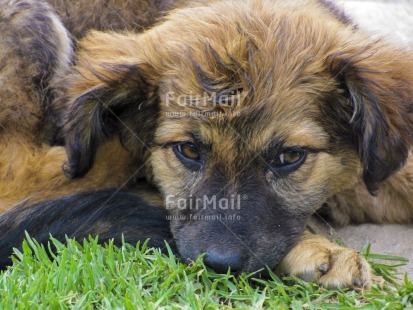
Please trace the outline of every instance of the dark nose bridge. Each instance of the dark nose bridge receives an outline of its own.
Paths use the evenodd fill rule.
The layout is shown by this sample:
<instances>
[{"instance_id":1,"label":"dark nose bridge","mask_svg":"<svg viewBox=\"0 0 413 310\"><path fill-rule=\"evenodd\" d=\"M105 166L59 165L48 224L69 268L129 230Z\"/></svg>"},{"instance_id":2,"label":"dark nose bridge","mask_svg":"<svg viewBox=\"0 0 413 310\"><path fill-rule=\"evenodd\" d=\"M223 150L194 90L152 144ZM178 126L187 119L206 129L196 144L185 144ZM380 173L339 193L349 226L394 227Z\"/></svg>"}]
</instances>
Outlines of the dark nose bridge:
<instances>
[{"instance_id":1,"label":"dark nose bridge","mask_svg":"<svg viewBox=\"0 0 413 310\"><path fill-rule=\"evenodd\" d=\"M247 270L254 265L257 269L264 268L265 264L260 261L259 255L253 251L257 246L254 242L254 238L255 230L260 228L255 226L258 222L268 220L267 213L260 213L261 207L268 202L266 198L262 196L262 192L257 189L256 175L246 182L246 186L238 186L229 191L225 188L219 188L217 193L211 192L216 195L215 205L207 204L201 214L209 216L214 215L219 215L218 217L208 218L209 222L203 223L214 238L202 250L205 254L204 260L206 265L221 273L226 273L230 267L231 273L237 274ZM228 199L234 201L233 205L229 204L229 208L221 209L219 203L220 199Z\"/></svg>"},{"instance_id":2,"label":"dark nose bridge","mask_svg":"<svg viewBox=\"0 0 413 310\"><path fill-rule=\"evenodd\" d=\"M203 199L203 206L204 212L212 209L215 213L226 214L241 214L249 209L249 204L262 204L265 200L262 194L265 192L259 189L263 181L259 179L259 174L254 169L253 163L249 163L248 165L239 167L236 171L226 168L218 168L206 178L207 180L196 194L197 199Z\"/></svg>"},{"instance_id":3,"label":"dark nose bridge","mask_svg":"<svg viewBox=\"0 0 413 310\"><path fill-rule=\"evenodd\" d=\"M256 135L253 135L251 131L246 128L245 120L237 118L232 121L221 125L220 132L216 132L219 138L213 140L219 142L212 145L211 156L214 160L212 168L214 172L218 171L229 182L239 180L239 176L249 170L252 171L256 165L259 158L260 158L259 154L264 146L259 147L262 142L257 143Z\"/></svg>"},{"instance_id":4,"label":"dark nose bridge","mask_svg":"<svg viewBox=\"0 0 413 310\"><path fill-rule=\"evenodd\" d=\"M216 184L221 186L221 192L225 192L230 195L240 192L241 187L245 188L246 183L251 183L252 180L256 178L255 168L256 160L253 158L244 158L238 154L232 158L229 155L215 163L210 167L210 172L206 176L208 183L212 184Z\"/></svg>"},{"instance_id":5,"label":"dark nose bridge","mask_svg":"<svg viewBox=\"0 0 413 310\"><path fill-rule=\"evenodd\" d=\"M205 177L207 181L205 183L201 188L201 192L207 192L211 195L216 195L217 198L222 198L237 192L237 186L238 182L232 175L231 168L220 163L214 165L209 173Z\"/></svg>"}]
</instances>

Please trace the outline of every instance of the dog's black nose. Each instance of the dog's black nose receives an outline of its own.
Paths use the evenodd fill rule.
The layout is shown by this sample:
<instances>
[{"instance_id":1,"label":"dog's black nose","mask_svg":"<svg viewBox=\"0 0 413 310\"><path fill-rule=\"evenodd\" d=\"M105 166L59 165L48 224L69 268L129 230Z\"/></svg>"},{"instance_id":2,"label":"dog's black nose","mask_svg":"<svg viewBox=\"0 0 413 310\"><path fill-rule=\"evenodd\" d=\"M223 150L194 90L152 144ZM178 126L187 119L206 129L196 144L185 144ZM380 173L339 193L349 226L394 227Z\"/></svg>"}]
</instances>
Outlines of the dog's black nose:
<instances>
[{"instance_id":1,"label":"dog's black nose","mask_svg":"<svg viewBox=\"0 0 413 310\"><path fill-rule=\"evenodd\" d=\"M244 256L242 253L235 251L227 251L225 250L221 251L216 249L212 249L207 251L204 261L206 265L210 267L219 273L226 273L230 267L232 273L239 273L242 271L245 260Z\"/></svg>"}]
</instances>

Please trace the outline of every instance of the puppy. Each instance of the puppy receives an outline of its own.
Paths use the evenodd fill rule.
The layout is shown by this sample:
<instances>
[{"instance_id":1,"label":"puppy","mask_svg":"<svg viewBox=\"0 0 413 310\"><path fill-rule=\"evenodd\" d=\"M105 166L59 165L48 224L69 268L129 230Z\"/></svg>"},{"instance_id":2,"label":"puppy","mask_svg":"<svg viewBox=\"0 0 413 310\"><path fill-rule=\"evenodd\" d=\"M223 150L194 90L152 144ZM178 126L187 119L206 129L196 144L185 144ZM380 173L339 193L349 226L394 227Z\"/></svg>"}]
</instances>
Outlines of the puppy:
<instances>
[{"instance_id":1,"label":"puppy","mask_svg":"<svg viewBox=\"0 0 413 310\"><path fill-rule=\"evenodd\" d=\"M373 39L356 28L342 12L326 1L213 0L183 3L146 32L91 31L78 42L74 67L50 80L50 107L45 116L55 130L54 141L63 141L65 147L36 146L29 136L36 136L35 128L24 130L14 139L8 138L6 129L2 138L6 154L18 148L32 147L31 157L20 151L16 161L10 163L10 157L0 156L2 180L0 186L4 210L21 199L40 201L90 189L114 187L133 189L138 179L154 185L163 199L177 251L184 260L190 261L205 253L205 262L218 271L250 272L267 266L280 272L295 275L333 287L368 287L371 283L371 273L367 263L356 251L338 246L321 237L304 232L308 218L327 201L335 201L335 214L343 213L351 220L411 222L413 217L411 178L413 170L409 156L412 141L413 57L411 52L397 48L380 39ZM26 223L23 208L19 207L23 222L18 215L13 221ZM13 1L0 5L5 12L17 2ZM7 230L8 235L23 227L18 225ZM50 28L51 32L64 41L65 37ZM14 45L5 41L1 45L12 49ZM64 203L63 208L72 208L72 203ZM46 4L24 1L34 6ZM40 101L28 100L34 107ZM20 60L30 63L24 54ZM55 17L50 25L60 22ZM82 231L72 236L85 236ZM66 178L60 170L62 163Z\"/></svg>"}]
</instances>

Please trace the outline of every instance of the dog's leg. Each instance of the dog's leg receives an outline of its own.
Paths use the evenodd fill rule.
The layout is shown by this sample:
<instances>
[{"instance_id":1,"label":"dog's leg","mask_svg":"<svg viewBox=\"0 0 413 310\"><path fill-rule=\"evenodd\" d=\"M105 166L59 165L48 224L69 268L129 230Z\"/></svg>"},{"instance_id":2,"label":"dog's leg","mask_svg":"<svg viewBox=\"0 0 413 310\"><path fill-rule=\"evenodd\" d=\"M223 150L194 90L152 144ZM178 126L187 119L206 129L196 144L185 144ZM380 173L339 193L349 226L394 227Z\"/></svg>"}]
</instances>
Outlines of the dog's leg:
<instances>
[{"instance_id":1,"label":"dog's leg","mask_svg":"<svg viewBox=\"0 0 413 310\"><path fill-rule=\"evenodd\" d=\"M307 281L317 282L327 287L334 288L353 288L357 289L364 288L368 289L371 285L373 280L378 281L372 274L371 269L366 259L361 256L361 254L353 249L343 247L331 242L323 236L311 234L310 232L305 232L299 242L285 257L278 266L276 270L276 273L296 276Z\"/></svg>"}]
</instances>

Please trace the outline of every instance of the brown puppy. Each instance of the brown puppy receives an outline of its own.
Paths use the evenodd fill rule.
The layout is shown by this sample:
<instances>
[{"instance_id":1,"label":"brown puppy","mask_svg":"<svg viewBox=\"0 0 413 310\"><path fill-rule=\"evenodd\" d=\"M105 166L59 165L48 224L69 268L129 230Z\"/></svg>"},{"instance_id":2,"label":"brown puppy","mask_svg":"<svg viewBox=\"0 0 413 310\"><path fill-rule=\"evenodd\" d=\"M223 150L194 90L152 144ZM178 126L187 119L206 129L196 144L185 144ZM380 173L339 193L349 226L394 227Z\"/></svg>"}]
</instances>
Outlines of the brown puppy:
<instances>
[{"instance_id":1,"label":"brown puppy","mask_svg":"<svg viewBox=\"0 0 413 310\"><path fill-rule=\"evenodd\" d=\"M338 202L335 213L341 212L350 220L363 220L408 222L413 220L411 167L409 163L399 172L408 159L412 140L413 74L413 55L378 40L373 40L358 30L336 9L323 1L222 0L191 2L172 12L160 23L141 34L130 32L91 32L79 42L75 66L66 75L51 67L46 72L58 72L48 85L50 106L39 123L49 122L43 131L47 137L52 128L57 128L54 139L64 138L67 154L59 147L46 147L36 143L37 127L27 128L15 134L12 130L19 122L4 130L0 158L2 204L4 210L21 199L29 197L40 200L93 188L132 186L136 179L144 178L158 188L170 215L171 229L180 255L189 261L206 252L206 263L218 270L251 271L267 266L330 286L370 286L371 276L368 264L357 252L333 244L321 237L304 232L307 218L328 200ZM66 43L65 35L53 30L60 22L50 18L50 33ZM29 111L36 108L42 100L30 97L22 99ZM12 0L0 7L2 14L16 5ZM26 64L33 63L24 54L14 58ZM20 78L21 72L13 71L7 75L11 80ZM12 51L16 46L4 40L1 45ZM13 92L15 98L26 91L19 86ZM22 31L21 22L17 21L11 30ZM70 181L62 175L59 167L66 162L64 170ZM17 158L10 162L10 154L17 153ZM26 20L22 10L17 15Z\"/></svg>"}]
</instances>

